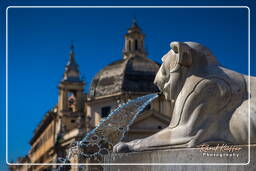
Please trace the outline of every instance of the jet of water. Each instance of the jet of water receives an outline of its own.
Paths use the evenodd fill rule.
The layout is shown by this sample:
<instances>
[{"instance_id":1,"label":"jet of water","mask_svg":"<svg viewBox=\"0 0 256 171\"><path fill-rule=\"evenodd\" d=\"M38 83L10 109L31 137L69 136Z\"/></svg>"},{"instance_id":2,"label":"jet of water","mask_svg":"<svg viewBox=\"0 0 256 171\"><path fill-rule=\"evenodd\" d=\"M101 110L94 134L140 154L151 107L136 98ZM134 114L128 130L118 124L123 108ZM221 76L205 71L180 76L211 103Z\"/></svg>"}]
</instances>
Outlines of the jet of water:
<instances>
[{"instance_id":1,"label":"jet of water","mask_svg":"<svg viewBox=\"0 0 256 171\"><path fill-rule=\"evenodd\" d=\"M103 155L109 154L112 150L114 145L118 143L123 139L125 135L129 130L129 128L142 111L144 110L146 106L150 104L154 99L159 96L156 94L149 94L129 101L125 104L117 108L109 114L107 118L101 120L99 124L85 136L82 140L72 144L67 153L66 158L59 159L59 162L68 164L73 156L77 155L81 156L85 159L90 160L94 162L103 162ZM66 170L67 165L63 165L57 170Z\"/></svg>"}]
</instances>

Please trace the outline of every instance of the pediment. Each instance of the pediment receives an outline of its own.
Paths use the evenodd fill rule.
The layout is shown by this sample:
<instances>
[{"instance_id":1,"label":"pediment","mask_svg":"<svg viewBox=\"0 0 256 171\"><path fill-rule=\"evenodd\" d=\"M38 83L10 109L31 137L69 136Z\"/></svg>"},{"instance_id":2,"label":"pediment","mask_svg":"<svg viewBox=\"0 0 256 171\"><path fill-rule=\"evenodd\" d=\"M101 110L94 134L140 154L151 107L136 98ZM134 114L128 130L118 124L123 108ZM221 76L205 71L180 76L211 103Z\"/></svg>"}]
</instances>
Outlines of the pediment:
<instances>
[{"instance_id":1,"label":"pediment","mask_svg":"<svg viewBox=\"0 0 256 171\"><path fill-rule=\"evenodd\" d=\"M170 121L167 117L162 114L159 113L154 111L146 111L148 112L144 112L139 118L138 117L132 125L130 129L133 130L160 130L168 126Z\"/></svg>"}]
</instances>

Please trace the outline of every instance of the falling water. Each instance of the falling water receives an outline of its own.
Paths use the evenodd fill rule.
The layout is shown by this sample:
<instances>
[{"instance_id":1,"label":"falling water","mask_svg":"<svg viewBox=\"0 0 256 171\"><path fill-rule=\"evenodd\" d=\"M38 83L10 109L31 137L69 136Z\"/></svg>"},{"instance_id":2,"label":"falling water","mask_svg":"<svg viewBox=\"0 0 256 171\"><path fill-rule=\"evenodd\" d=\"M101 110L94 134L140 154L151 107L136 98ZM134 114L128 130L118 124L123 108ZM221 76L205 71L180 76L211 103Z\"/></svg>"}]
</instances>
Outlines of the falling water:
<instances>
[{"instance_id":1,"label":"falling water","mask_svg":"<svg viewBox=\"0 0 256 171\"><path fill-rule=\"evenodd\" d=\"M103 162L103 155L109 154L112 150L114 145L121 141L129 130L130 126L139 115L145 108L148 105L159 95L156 94L149 94L129 101L125 104L117 108L109 114L107 118L101 120L99 124L85 136L82 140L72 144L68 151L66 158L59 159L59 162L68 164L73 156L77 155L81 156L85 159L93 160L95 162ZM64 164L57 169L60 170L66 170Z\"/></svg>"}]
</instances>

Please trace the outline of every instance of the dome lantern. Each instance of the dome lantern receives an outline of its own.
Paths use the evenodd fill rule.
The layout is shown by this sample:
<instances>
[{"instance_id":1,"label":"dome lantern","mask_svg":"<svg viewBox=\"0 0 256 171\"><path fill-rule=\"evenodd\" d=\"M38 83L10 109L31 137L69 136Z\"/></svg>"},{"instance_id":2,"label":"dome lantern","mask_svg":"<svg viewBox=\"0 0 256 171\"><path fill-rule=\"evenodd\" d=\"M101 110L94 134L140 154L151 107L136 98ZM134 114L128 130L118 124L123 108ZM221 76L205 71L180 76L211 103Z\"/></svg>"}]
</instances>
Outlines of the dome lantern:
<instances>
[{"instance_id":1,"label":"dome lantern","mask_svg":"<svg viewBox=\"0 0 256 171\"><path fill-rule=\"evenodd\" d=\"M131 57L137 56L146 57L147 54L144 47L144 37L145 37L137 23L135 19L133 19L132 26L128 29L128 33L125 36L125 46L123 52L123 58L125 59Z\"/></svg>"}]
</instances>

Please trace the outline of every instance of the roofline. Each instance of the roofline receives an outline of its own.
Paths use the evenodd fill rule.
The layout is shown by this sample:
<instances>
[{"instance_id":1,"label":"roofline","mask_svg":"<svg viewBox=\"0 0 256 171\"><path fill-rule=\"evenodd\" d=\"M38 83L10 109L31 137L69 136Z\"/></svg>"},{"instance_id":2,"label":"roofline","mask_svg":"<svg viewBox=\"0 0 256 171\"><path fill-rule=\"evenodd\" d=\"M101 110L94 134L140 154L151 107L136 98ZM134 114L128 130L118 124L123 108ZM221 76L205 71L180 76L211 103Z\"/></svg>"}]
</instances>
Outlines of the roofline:
<instances>
[{"instance_id":1,"label":"roofline","mask_svg":"<svg viewBox=\"0 0 256 171\"><path fill-rule=\"evenodd\" d=\"M151 116L153 116L163 121L164 122L166 122L168 124L170 122L171 118L167 118L169 117L164 114L153 109L148 110L150 111L146 111L144 112L149 112L145 115L140 115L134 122L134 124L140 122L140 121L145 119Z\"/></svg>"},{"instance_id":2,"label":"roofline","mask_svg":"<svg viewBox=\"0 0 256 171\"><path fill-rule=\"evenodd\" d=\"M48 112L47 112L43 119L42 121L41 119L41 121L35 130L31 139L29 142L30 145L32 145L40 135L41 132L42 134L42 132L53 119L54 121L54 113L56 112L50 111Z\"/></svg>"},{"instance_id":3,"label":"roofline","mask_svg":"<svg viewBox=\"0 0 256 171\"><path fill-rule=\"evenodd\" d=\"M128 94L131 95L136 95L134 96L139 95L145 95L151 93L158 93L156 92L137 92L127 91L123 91L118 93L107 95L101 96L91 97L93 98L89 97L88 96L87 103L91 104L90 103L97 101L102 100L106 98L110 98L115 96L119 96Z\"/></svg>"}]
</instances>

